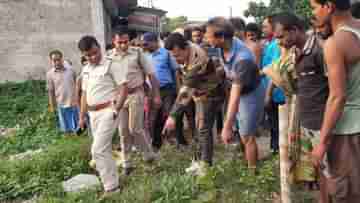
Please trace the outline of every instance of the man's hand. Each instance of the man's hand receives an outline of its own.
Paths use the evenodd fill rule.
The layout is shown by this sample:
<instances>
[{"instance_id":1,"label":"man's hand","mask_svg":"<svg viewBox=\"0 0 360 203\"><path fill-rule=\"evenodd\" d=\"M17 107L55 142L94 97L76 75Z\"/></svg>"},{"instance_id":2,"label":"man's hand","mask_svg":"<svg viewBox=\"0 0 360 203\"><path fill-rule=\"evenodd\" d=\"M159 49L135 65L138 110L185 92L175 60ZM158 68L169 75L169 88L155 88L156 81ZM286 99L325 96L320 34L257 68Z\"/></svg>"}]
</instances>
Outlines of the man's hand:
<instances>
[{"instance_id":1,"label":"man's hand","mask_svg":"<svg viewBox=\"0 0 360 203\"><path fill-rule=\"evenodd\" d=\"M79 125L80 129L84 129L85 127L86 122L86 118L83 114L81 117L80 115L79 121Z\"/></svg>"},{"instance_id":2,"label":"man's hand","mask_svg":"<svg viewBox=\"0 0 360 203\"><path fill-rule=\"evenodd\" d=\"M321 164L321 162L324 158L325 154L327 151L327 146L324 144L320 144L316 146L315 147L312 152L311 155L312 153L312 161L315 167L319 168Z\"/></svg>"},{"instance_id":3,"label":"man's hand","mask_svg":"<svg viewBox=\"0 0 360 203\"><path fill-rule=\"evenodd\" d=\"M229 144L231 142L233 135L233 130L230 128L223 128L221 134L222 139L225 144Z\"/></svg>"},{"instance_id":4,"label":"man's hand","mask_svg":"<svg viewBox=\"0 0 360 203\"><path fill-rule=\"evenodd\" d=\"M160 108L162 104L161 98L158 94L158 96L154 96L153 101L154 106L157 110L158 109Z\"/></svg>"},{"instance_id":5,"label":"man's hand","mask_svg":"<svg viewBox=\"0 0 360 203\"><path fill-rule=\"evenodd\" d=\"M175 119L169 116L167 119L163 129L162 134L165 135L169 132L175 130L176 126L176 121L174 120Z\"/></svg>"}]
</instances>

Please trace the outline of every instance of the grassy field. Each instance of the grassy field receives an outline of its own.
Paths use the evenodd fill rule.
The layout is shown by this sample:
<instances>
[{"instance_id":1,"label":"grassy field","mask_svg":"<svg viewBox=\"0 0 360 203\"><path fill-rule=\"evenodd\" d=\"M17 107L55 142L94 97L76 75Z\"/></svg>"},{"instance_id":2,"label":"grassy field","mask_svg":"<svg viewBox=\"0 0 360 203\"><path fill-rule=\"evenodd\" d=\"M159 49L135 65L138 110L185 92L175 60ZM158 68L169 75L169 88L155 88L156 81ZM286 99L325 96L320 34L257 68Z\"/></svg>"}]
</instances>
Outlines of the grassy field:
<instances>
[{"instance_id":1,"label":"grassy field","mask_svg":"<svg viewBox=\"0 0 360 203\"><path fill-rule=\"evenodd\" d=\"M24 83L0 85L0 125L10 128L18 125L19 127L14 136L7 138L0 138L0 202L17 202L37 196L39 203L96 203L101 188L76 194L67 194L62 190L61 182L81 173L96 173L87 165L90 158L89 152L91 141L89 137L63 137L56 129L54 116L47 113L47 98L45 92L45 84L41 81L29 81ZM161 159L153 165L147 165L142 162L139 155L135 154L136 171L129 177L121 177L121 182L123 189L120 194L105 202L142 203L261 203L273 202L272 195L279 192L278 157L272 157L260 163L259 175L255 176L250 175L244 163L237 152L225 148L221 143L216 146L214 167L206 178L200 180L184 173L185 168L189 166L191 153L178 151L172 146L165 146L161 153ZM29 150L43 148L44 152L28 160L14 161L8 160L8 156ZM313 202L301 197L298 202Z\"/></svg>"}]
</instances>

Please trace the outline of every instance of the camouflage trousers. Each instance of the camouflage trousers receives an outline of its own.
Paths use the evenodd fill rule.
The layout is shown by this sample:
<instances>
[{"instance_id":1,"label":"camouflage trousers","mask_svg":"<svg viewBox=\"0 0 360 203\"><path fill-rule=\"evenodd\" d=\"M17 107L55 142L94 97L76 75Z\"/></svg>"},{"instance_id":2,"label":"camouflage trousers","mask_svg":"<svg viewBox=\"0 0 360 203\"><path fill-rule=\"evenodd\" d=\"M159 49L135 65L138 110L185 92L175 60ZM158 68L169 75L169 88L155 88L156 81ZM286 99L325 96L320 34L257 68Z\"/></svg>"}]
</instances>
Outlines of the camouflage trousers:
<instances>
[{"instance_id":1,"label":"camouflage trousers","mask_svg":"<svg viewBox=\"0 0 360 203\"><path fill-rule=\"evenodd\" d=\"M220 111L223 105L222 99L218 99L199 100L195 101L195 117L197 134L197 142L193 142L193 146L195 149L195 159L198 160L204 161L210 165L212 165L213 158L214 144L213 133L212 129L216 118L216 113Z\"/></svg>"}]
</instances>

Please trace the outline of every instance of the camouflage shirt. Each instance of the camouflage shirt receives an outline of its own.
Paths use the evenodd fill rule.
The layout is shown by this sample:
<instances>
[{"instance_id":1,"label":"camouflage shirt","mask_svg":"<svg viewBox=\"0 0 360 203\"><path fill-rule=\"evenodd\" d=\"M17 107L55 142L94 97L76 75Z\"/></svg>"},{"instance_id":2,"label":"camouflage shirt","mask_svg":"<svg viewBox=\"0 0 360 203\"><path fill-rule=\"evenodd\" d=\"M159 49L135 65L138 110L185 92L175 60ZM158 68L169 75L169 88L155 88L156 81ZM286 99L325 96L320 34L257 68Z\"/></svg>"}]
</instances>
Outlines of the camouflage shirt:
<instances>
[{"instance_id":1,"label":"camouflage shirt","mask_svg":"<svg viewBox=\"0 0 360 203\"><path fill-rule=\"evenodd\" d=\"M181 79L182 83L176 101L170 114L171 116L175 116L182 111L183 107L184 107L193 99L196 101L202 100L215 99L224 99L224 92L222 86L224 79L224 74L220 73L222 72L216 69L218 68L215 62L210 59L204 49L199 46L194 44L189 44L190 52L190 56L189 63L181 66L180 70L182 75Z\"/></svg>"}]
</instances>

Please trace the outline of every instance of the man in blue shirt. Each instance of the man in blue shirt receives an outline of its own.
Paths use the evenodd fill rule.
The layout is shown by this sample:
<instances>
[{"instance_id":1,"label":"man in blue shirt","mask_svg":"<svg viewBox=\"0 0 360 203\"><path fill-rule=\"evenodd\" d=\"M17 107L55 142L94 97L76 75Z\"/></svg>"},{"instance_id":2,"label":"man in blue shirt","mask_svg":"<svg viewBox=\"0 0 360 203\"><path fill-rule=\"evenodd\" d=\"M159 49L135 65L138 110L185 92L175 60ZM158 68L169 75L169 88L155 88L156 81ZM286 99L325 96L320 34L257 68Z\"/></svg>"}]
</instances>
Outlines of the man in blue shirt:
<instances>
[{"instance_id":1,"label":"man in blue shirt","mask_svg":"<svg viewBox=\"0 0 360 203\"><path fill-rule=\"evenodd\" d=\"M230 138L233 134L233 125L237 124L238 129L237 129L245 148L245 156L249 167L252 171L256 172L257 152L256 134L258 125L264 110L264 103L265 87L261 84L260 79L255 61L255 57L242 41L234 37L234 29L232 24L224 18L219 17L208 20L205 34L207 41L211 46L221 48L225 67L226 76L231 82L231 87L224 127L222 131L222 137L225 143L229 143Z\"/></svg>"},{"instance_id":2,"label":"man in blue shirt","mask_svg":"<svg viewBox=\"0 0 360 203\"><path fill-rule=\"evenodd\" d=\"M267 86L267 91L265 101L266 113L266 117L268 121L270 126L271 138L271 148L274 153L277 153L279 149L279 122L278 109L279 105L285 104L285 98L284 94L280 88L274 87L269 78L265 77L262 82ZM273 23L272 23L274 16L269 16L263 21L262 29L266 39L261 62L261 68L263 69L269 67L274 61L279 59L281 54L280 48L276 40L273 36Z\"/></svg>"},{"instance_id":3,"label":"man in blue shirt","mask_svg":"<svg viewBox=\"0 0 360 203\"><path fill-rule=\"evenodd\" d=\"M150 133L152 137L152 144L155 150L159 150L162 144L161 132L171 109L171 108L175 101L176 97L176 70L178 66L175 60L165 48L160 47L158 38L156 34L148 32L144 34L143 39L143 46L144 50L148 51L152 60L154 66L155 74L160 83L160 94L162 102L163 102L160 108L155 114L156 115L151 116ZM186 144L184 137L177 137L178 144Z\"/></svg>"}]
</instances>

